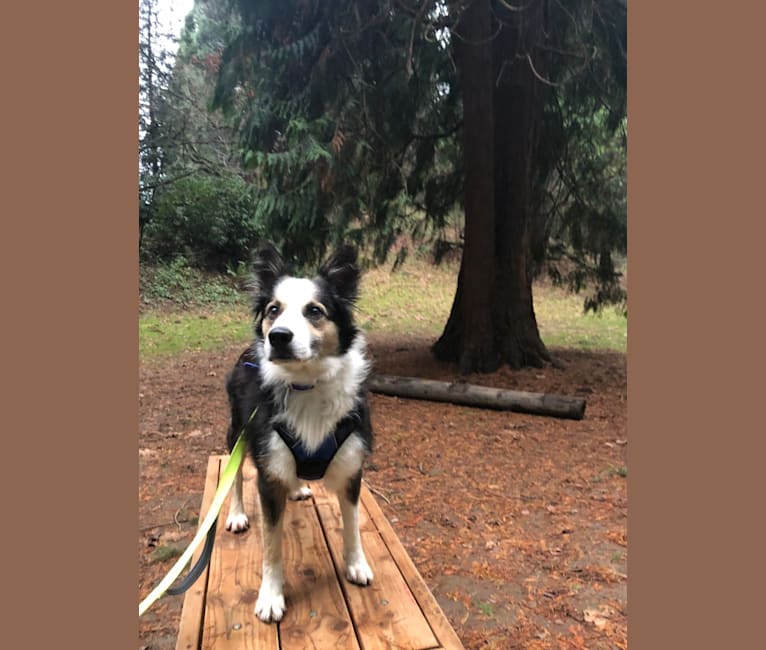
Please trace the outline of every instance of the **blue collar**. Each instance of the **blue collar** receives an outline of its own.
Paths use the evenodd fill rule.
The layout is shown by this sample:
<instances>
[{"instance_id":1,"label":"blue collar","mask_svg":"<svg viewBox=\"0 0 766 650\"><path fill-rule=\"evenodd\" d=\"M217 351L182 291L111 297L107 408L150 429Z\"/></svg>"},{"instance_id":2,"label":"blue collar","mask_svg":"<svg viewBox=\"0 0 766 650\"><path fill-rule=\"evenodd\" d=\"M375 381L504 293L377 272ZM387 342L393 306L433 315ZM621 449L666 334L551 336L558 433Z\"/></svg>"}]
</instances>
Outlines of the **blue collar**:
<instances>
[{"instance_id":1,"label":"blue collar","mask_svg":"<svg viewBox=\"0 0 766 650\"><path fill-rule=\"evenodd\" d=\"M315 385L297 384L291 384L291 389L298 391L307 391L313 389ZM243 361L242 365L256 369L256 370L260 368L259 364L247 361Z\"/></svg>"}]
</instances>

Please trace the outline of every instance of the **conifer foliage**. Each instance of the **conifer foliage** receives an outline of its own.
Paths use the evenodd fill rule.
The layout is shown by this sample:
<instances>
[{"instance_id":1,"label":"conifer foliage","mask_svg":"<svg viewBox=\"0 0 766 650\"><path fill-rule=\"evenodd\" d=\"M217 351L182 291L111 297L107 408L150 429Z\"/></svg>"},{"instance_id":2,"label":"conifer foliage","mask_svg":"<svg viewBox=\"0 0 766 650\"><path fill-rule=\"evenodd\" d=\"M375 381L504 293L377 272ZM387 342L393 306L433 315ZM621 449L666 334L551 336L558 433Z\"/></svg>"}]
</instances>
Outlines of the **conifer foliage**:
<instances>
[{"instance_id":1,"label":"conifer foliage","mask_svg":"<svg viewBox=\"0 0 766 650\"><path fill-rule=\"evenodd\" d=\"M199 193L209 204L216 177L235 194L219 203L235 211L218 222L233 232L198 259L223 260L244 250L253 236L267 234L297 263L311 265L339 241L355 241L382 262L405 232L432 244L436 259L447 251L461 251L461 264L453 309L433 352L440 358L457 362L463 371L489 371L506 362L517 368L552 360L539 336L531 285L540 272L585 295L585 308L627 303L619 267L626 253L626 2L618 0L340 0L197 0L184 33L163 110L154 111L155 130L168 137L151 141L144 166L164 186L184 177L200 178ZM155 201L145 194L145 208L163 206L176 211L154 233L172 233L187 223L207 223L203 213L192 219L175 200ZM207 236L199 233L194 242L177 240L170 246L200 247Z\"/></svg>"},{"instance_id":2,"label":"conifer foliage","mask_svg":"<svg viewBox=\"0 0 766 650\"><path fill-rule=\"evenodd\" d=\"M242 29L223 51L214 102L237 120L243 163L253 171L258 190L258 216L295 257L308 260L342 237L368 244L382 260L399 234L409 229L429 230L441 251L456 243L464 250L452 314L433 350L439 358L458 362L463 371L489 371L506 362L515 367L540 364L551 359L537 332L531 280L544 269L576 291L588 286L587 308L626 301L615 259L625 254L626 4L620 0L460 0L338 0L323 2L312 0L239 1ZM450 240L446 225L456 209L465 213L460 241Z\"/></svg>"}]
</instances>

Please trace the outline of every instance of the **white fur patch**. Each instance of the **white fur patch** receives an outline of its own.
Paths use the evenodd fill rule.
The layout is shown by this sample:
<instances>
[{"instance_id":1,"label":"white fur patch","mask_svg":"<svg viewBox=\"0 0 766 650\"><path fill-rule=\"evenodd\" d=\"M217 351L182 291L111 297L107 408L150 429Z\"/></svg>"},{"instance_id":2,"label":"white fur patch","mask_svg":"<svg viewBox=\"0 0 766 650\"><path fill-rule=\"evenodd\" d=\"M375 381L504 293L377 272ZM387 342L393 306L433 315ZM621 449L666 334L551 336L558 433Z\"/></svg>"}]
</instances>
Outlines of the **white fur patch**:
<instances>
[{"instance_id":1,"label":"white fur patch","mask_svg":"<svg viewBox=\"0 0 766 650\"><path fill-rule=\"evenodd\" d=\"M275 396L284 403L280 417L301 440L309 453L317 449L339 420L354 408L359 388L369 372L369 363L364 354L366 343L362 335L358 334L353 344L344 355L312 359L305 362L274 363L265 359L262 363L263 384L275 386ZM300 391L289 388L293 384L313 385L313 389Z\"/></svg>"},{"instance_id":2,"label":"white fur patch","mask_svg":"<svg viewBox=\"0 0 766 650\"><path fill-rule=\"evenodd\" d=\"M301 486L297 491L292 492L289 496L290 499L294 501L300 501L308 499L313 495L312 491L309 487L305 486Z\"/></svg>"},{"instance_id":3,"label":"white fur patch","mask_svg":"<svg viewBox=\"0 0 766 650\"><path fill-rule=\"evenodd\" d=\"M297 477L295 460L293 455L276 432L272 431L269 441L269 446L264 469L269 476L279 481L288 487L290 493L297 492L300 488L300 483Z\"/></svg>"},{"instance_id":4,"label":"white fur patch","mask_svg":"<svg viewBox=\"0 0 766 650\"><path fill-rule=\"evenodd\" d=\"M285 609L285 601L283 593L284 580L282 550L282 534L283 520L282 516L273 527L262 520L263 557L262 568L262 580L255 606L255 615L264 622L277 621L282 619Z\"/></svg>"},{"instance_id":5,"label":"white fur patch","mask_svg":"<svg viewBox=\"0 0 766 650\"><path fill-rule=\"evenodd\" d=\"M347 570L346 574L349 581L352 583L365 586L373 583L373 573L366 560L366 559L362 553L361 557L357 557L353 562L347 562Z\"/></svg>"},{"instance_id":6,"label":"white fur patch","mask_svg":"<svg viewBox=\"0 0 766 650\"><path fill-rule=\"evenodd\" d=\"M351 435L344 443L337 452L326 472L324 478L324 482L328 489L336 493L340 493L345 492L348 480L356 474L362 467L366 453L363 441L357 436Z\"/></svg>"},{"instance_id":7,"label":"white fur patch","mask_svg":"<svg viewBox=\"0 0 766 650\"><path fill-rule=\"evenodd\" d=\"M227 518L226 523L226 529L235 533L244 531L249 528L249 519L245 513L230 513Z\"/></svg>"},{"instance_id":8,"label":"white fur patch","mask_svg":"<svg viewBox=\"0 0 766 650\"><path fill-rule=\"evenodd\" d=\"M258 600L255 601L255 615L265 623L269 623L272 621L281 621L285 613L285 597L282 591L282 586L273 581L264 579L258 592Z\"/></svg>"},{"instance_id":9,"label":"white fur patch","mask_svg":"<svg viewBox=\"0 0 766 650\"><path fill-rule=\"evenodd\" d=\"M249 528L249 520L245 512L242 497L243 481L241 465L236 473L234 483L231 492L229 513L226 522L226 529L236 533L244 531Z\"/></svg>"},{"instance_id":10,"label":"white fur patch","mask_svg":"<svg viewBox=\"0 0 766 650\"><path fill-rule=\"evenodd\" d=\"M270 328L286 328L292 332L293 336L290 346L298 362L307 361L316 355L313 350L313 336L307 320L303 312L305 306L315 300L317 289L316 285L309 279L288 277L282 280L274 289L273 299L281 305L282 311L276 319L270 324ZM263 344L267 359L271 352L271 346L267 336Z\"/></svg>"}]
</instances>

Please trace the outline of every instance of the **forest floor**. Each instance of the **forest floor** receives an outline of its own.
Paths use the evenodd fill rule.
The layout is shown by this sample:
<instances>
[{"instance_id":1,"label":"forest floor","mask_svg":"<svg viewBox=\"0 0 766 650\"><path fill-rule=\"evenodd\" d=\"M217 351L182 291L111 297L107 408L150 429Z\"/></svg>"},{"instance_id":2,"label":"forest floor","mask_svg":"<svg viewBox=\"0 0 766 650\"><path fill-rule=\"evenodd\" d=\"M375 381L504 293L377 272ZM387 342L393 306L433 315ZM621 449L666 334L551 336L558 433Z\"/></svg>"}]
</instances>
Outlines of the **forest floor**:
<instances>
[{"instance_id":1,"label":"forest floor","mask_svg":"<svg viewBox=\"0 0 766 650\"><path fill-rule=\"evenodd\" d=\"M570 648L606 649L627 648L627 357L622 353L551 348L564 367L515 371L505 367L492 374L459 378L480 385L585 397L587 404L584 420L576 421L371 395L371 409L377 444L365 472L366 481L466 648L531 649ZM215 351L194 351L142 358L140 370L139 495L139 600L160 580L195 533L208 455L224 453L228 411L224 379L242 348L237 344ZM394 336L380 333L368 335L375 372L456 381L456 367L435 362L429 351L431 338ZM179 596L161 599L139 620L139 647L148 650L174 649L182 602Z\"/></svg>"}]
</instances>

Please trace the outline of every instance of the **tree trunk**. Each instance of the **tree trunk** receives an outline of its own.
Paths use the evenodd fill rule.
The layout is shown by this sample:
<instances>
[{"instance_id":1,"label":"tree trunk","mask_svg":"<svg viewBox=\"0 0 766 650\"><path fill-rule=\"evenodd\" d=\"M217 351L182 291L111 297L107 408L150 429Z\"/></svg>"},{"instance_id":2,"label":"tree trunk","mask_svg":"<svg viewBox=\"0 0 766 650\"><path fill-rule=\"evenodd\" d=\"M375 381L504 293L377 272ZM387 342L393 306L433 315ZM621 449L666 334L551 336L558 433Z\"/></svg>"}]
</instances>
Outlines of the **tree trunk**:
<instances>
[{"instance_id":1,"label":"tree trunk","mask_svg":"<svg viewBox=\"0 0 766 650\"><path fill-rule=\"evenodd\" d=\"M534 0L521 11L509 11L503 4L484 0L475 0L464 11L459 24L460 30L454 40L464 106L465 242L455 298L444 332L432 349L439 360L458 362L460 373L492 371L505 361L515 368L541 365L552 360L540 337L533 305L533 237L539 237L541 226L540 200L533 194L539 172L538 157L545 87L532 69L548 70L536 47L544 38L546 0ZM499 33L492 34L491 9L503 23Z\"/></svg>"},{"instance_id":2,"label":"tree trunk","mask_svg":"<svg viewBox=\"0 0 766 650\"><path fill-rule=\"evenodd\" d=\"M458 363L461 372L491 372L499 366L492 311L495 277L494 258L494 173L493 84L490 43L491 33L490 0L474 0L466 9L460 22L458 37L453 39L463 99L463 119L465 240L456 293L450 316L441 337L434 345L433 351L437 358Z\"/></svg>"},{"instance_id":3,"label":"tree trunk","mask_svg":"<svg viewBox=\"0 0 766 650\"><path fill-rule=\"evenodd\" d=\"M488 408L579 420L583 418L586 404L582 398L551 394L502 389L463 383L454 383L410 377L388 376L377 375L368 379L368 388L372 392L409 398L446 402L483 408Z\"/></svg>"},{"instance_id":4,"label":"tree trunk","mask_svg":"<svg viewBox=\"0 0 766 650\"><path fill-rule=\"evenodd\" d=\"M540 227L539 199L533 194L537 175L536 161L539 149L545 86L532 71L532 66L546 70L536 51L536 46L543 37L545 1L536 0L524 12L510 12L500 4L495 8L504 25L493 42L494 66L496 81L494 106L496 118L495 178L497 291L495 299L498 346L503 359L513 367L540 366L551 359L540 337L533 305L532 287L533 273L533 235Z\"/></svg>"}]
</instances>

